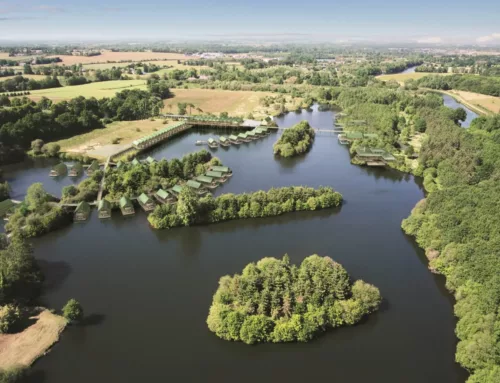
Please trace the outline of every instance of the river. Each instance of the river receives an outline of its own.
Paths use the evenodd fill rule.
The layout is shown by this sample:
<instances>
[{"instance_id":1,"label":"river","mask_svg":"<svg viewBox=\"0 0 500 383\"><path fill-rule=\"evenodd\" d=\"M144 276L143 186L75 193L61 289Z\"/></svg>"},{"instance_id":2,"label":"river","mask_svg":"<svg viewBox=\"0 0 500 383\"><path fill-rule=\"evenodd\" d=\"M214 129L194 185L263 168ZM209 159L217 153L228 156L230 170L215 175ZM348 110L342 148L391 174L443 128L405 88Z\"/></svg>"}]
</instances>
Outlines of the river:
<instances>
[{"instance_id":1,"label":"river","mask_svg":"<svg viewBox=\"0 0 500 383\"><path fill-rule=\"evenodd\" d=\"M472 120L479 116L464 105L455 100L454 98L446 94L442 94L443 99L444 103L445 106L454 109L456 109L460 107L464 109L465 110L467 115L466 120L461 123L462 127L469 127Z\"/></svg>"},{"instance_id":2,"label":"river","mask_svg":"<svg viewBox=\"0 0 500 383\"><path fill-rule=\"evenodd\" d=\"M50 307L60 308L69 298L77 298L86 310L86 325L69 327L52 351L33 365L28 382L56 383L185 381L292 382L317 381L408 383L435 382L464 382L467 374L454 361L456 343L451 296L445 291L443 278L428 272L425 257L413 240L402 232L400 224L424 193L419 183L411 176L391 170L362 168L350 164L348 148L339 144L334 134L318 134L311 151L303 157L283 160L273 157L272 148L278 132L261 140L215 151L224 164L233 168L234 176L217 192L242 192L287 185L332 186L344 195L345 203L340 209L288 214L280 217L234 221L214 225L158 231L150 229L144 213L125 219L116 212L110 221L100 222L95 211L88 222L74 225L34 240L35 254L47 275L47 288L42 300ZM379 287L384 299L381 309L356 326L331 331L306 344L270 344L251 346L221 340L209 331L205 322L213 294L221 275L239 273L246 264L270 256L281 257L286 252L295 264L312 254L328 255L343 265L354 279L362 279ZM179 156L197 149L193 142L215 135L204 131L191 131L150 152L155 158ZM281 126L289 126L305 118L316 128L332 129L335 111L318 112L315 106L313 111L288 114L276 121ZM46 168L16 173L24 181L13 184L15 195L23 195L22 187L48 173Z\"/></svg>"}]
</instances>

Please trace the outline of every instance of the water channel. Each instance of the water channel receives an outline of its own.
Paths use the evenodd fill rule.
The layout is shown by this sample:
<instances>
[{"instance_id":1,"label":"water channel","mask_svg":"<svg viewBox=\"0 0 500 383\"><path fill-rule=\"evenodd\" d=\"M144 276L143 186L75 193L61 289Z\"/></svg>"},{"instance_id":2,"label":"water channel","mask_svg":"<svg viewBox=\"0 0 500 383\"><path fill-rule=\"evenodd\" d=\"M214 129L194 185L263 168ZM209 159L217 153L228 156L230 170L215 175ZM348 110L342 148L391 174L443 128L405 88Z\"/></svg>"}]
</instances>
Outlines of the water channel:
<instances>
[{"instance_id":1,"label":"water channel","mask_svg":"<svg viewBox=\"0 0 500 383\"><path fill-rule=\"evenodd\" d=\"M215 225L159 231L151 230L143 213L126 219L116 212L110 221L100 222L95 211L88 222L74 225L34 240L35 254L47 276L47 289L42 299L47 306L59 308L72 296L82 303L87 317L85 326L73 326L65 331L59 344L33 366L29 382L57 383L182 381L295 382L327 380L345 382L465 382L466 374L454 361L456 343L451 296L445 291L443 278L429 273L423 252L400 229L401 221L424 195L418 180L397 171L359 167L350 164L348 148L339 144L335 134L318 134L311 151L303 157L284 160L273 157L272 148L278 132L263 139L231 148L220 148L214 152L235 174L217 193L239 193L287 185L332 186L344 195L345 203L340 209L289 214L280 217L227 222ZM253 346L223 341L208 331L205 321L220 276L240 272L246 264L267 256L281 257L286 252L296 264L310 254L328 255L340 262L355 279L362 279L379 287L384 299L381 310L357 326L331 331L308 344L270 344ZM217 134L204 130L188 132L148 153L157 159L177 157L198 149L193 143ZM29 170L12 170L6 175L19 181L12 183L14 195L21 196L28 184L42 178L50 192L58 191L67 180L48 180L48 167ZM287 114L276 122L281 126L289 126L306 118L314 128L332 129L335 111L319 112L315 106L313 111Z\"/></svg>"}]
</instances>

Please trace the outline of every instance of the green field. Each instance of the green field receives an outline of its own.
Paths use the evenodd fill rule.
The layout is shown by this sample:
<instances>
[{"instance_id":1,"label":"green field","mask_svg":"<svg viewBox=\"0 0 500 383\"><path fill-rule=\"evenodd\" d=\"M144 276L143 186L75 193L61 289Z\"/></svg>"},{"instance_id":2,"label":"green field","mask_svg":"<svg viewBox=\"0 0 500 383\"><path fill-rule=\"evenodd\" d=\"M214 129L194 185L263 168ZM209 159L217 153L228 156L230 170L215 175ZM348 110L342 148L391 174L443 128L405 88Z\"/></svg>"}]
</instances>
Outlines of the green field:
<instances>
[{"instance_id":1,"label":"green field","mask_svg":"<svg viewBox=\"0 0 500 383\"><path fill-rule=\"evenodd\" d=\"M34 99L38 99L44 96L53 100L62 100L74 98L79 96L100 98L109 97L113 97L118 92L128 89L137 89L146 90L147 88L145 80L118 80L114 81L97 82L89 84L81 85L31 91L30 94L30 98Z\"/></svg>"},{"instance_id":2,"label":"green field","mask_svg":"<svg viewBox=\"0 0 500 383\"><path fill-rule=\"evenodd\" d=\"M386 75L382 75L375 77L379 80L384 81L391 81L391 80L399 82L403 82L412 79L417 80L423 77L433 75L448 75L448 73L431 73L416 72L412 73L403 73Z\"/></svg>"}]
</instances>

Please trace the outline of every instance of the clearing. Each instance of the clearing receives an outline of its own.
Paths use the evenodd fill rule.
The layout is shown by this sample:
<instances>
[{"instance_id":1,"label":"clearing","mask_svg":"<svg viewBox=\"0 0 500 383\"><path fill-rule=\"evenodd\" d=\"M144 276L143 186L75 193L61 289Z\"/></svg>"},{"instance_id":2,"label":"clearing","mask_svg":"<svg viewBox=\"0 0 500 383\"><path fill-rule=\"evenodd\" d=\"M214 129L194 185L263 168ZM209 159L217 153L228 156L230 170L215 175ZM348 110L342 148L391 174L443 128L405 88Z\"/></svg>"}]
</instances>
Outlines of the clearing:
<instances>
[{"instance_id":1,"label":"clearing","mask_svg":"<svg viewBox=\"0 0 500 383\"><path fill-rule=\"evenodd\" d=\"M127 121L114 122L101 129L96 129L90 132L56 142L61 146L61 151L82 154L86 154L92 157L101 158L105 158L122 150L129 145L134 140L152 133L167 126L163 124L164 119L158 119L154 121L149 120ZM119 139L119 144L112 144L114 139Z\"/></svg>"},{"instance_id":2,"label":"clearing","mask_svg":"<svg viewBox=\"0 0 500 383\"><path fill-rule=\"evenodd\" d=\"M194 88L192 89L171 89L175 97L165 100L165 107L164 112L173 113L177 113L177 103L193 103L196 107L192 109L192 114L202 114L213 113L218 115L221 112L228 112L230 116L239 116L244 117L249 113L254 113L255 118L266 116L268 115L262 111L259 103L260 99L273 94L269 92L237 91L221 90L199 89ZM202 112L197 111L196 108L200 108Z\"/></svg>"},{"instance_id":3,"label":"clearing","mask_svg":"<svg viewBox=\"0 0 500 383\"><path fill-rule=\"evenodd\" d=\"M56 101L65 100L81 96L88 98L93 97L97 98L112 97L118 92L128 89L137 89L146 90L147 88L145 80L115 80L111 81L97 82L88 84L62 87L60 88L56 88L36 90L30 91L30 98L35 100L39 99L43 96Z\"/></svg>"},{"instance_id":4,"label":"clearing","mask_svg":"<svg viewBox=\"0 0 500 383\"><path fill-rule=\"evenodd\" d=\"M390 81L392 80L401 83L408 80L412 79L417 80L421 78L426 76L437 75L448 75L448 73L431 73L415 72L413 73L402 73L376 76L377 79L383 81Z\"/></svg>"},{"instance_id":5,"label":"clearing","mask_svg":"<svg viewBox=\"0 0 500 383\"><path fill-rule=\"evenodd\" d=\"M458 99L462 103L467 106L472 106L477 108L470 108L472 109L478 109L483 113L500 113L500 97L498 97L481 94L465 91L452 90L447 92L445 92L451 95Z\"/></svg>"},{"instance_id":6,"label":"clearing","mask_svg":"<svg viewBox=\"0 0 500 383\"><path fill-rule=\"evenodd\" d=\"M117 52L105 51L100 54L102 55L86 57L86 56L53 55L47 57L58 57L63 61L56 64L61 65L70 65L82 63L82 64L101 63L128 61L160 60L184 60L189 57L178 53L146 52Z\"/></svg>"},{"instance_id":7,"label":"clearing","mask_svg":"<svg viewBox=\"0 0 500 383\"><path fill-rule=\"evenodd\" d=\"M0 370L18 367L28 367L37 359L45 354L53 344L57 342L67 323L66 319L60 316L56 315L45 309L30 319L37 319L34 324L28 327L23 332L12 334L0 334Z\"/></svg>"}]
</instances>

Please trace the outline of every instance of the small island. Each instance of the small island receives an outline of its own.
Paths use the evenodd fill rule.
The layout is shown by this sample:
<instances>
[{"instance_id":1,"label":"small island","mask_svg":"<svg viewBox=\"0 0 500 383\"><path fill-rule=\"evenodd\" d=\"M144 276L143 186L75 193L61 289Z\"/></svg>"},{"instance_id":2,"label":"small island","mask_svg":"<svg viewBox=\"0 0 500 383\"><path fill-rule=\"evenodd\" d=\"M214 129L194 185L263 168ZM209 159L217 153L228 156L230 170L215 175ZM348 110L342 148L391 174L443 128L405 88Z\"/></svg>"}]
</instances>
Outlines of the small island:
<instances>
[{"instance_id":1,"label":"small island","mask_svg":"<svg viewBox=\"0 0 500 383\"><path fill-rule=\"evenodd\" d=\"M310 150L314 140L315 133L307 121L302 121L290 128L284 130L283 134L273 146L274 154L284 157L291 157L303 154Z\"/></svg>"},{"instance_id":2,"label":"small island","mask_svg":"<svg viewBox=\"0 0 500 383\"><path fill-rule=\"evenodd\" d=\"M330 258L312 255L304 259L299 267L290 264L289 258L286 254L281 260L274 258L264 258L256 263L251 263L245 267L241 275L225 276L220 279L219 287L214 296L207 320L208 328L223 340L242 341L247 344L267 342L306 342L328 329L357 323L366 315L377 310L382 299L378 288L361 280L352 283L345 269Z\"/></svg>"}]
</instances>

